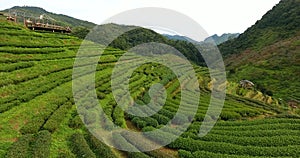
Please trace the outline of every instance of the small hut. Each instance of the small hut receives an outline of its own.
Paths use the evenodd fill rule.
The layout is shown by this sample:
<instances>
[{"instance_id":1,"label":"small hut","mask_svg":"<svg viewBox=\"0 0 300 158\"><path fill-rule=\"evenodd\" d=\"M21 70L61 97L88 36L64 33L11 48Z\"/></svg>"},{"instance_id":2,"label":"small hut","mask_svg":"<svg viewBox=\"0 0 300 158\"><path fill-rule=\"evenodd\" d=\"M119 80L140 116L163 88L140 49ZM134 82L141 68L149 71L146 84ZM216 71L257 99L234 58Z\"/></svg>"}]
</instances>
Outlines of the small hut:
<instances>
[{"instance_id":1,"label":"small hut","mask_svg":"<svg viewBox=\"0 0 300 158\"><path fill-rule=\"evenodd\" d=\"M254 87L254 83L248 80L241 80L239 83L241 87L246 88L253 88Z\"/></svg>"},{"instance_id":2,"label":"small hut","mask_svg":"<svg viewBox=\"0 0 300 158\"><path fill-rule=\"evenodd\" d=\"M290 100L289 102L288 100L288 104L291 108L295 109L298 108L299 101L295 100Z\"/></svg>"}]
</instances>

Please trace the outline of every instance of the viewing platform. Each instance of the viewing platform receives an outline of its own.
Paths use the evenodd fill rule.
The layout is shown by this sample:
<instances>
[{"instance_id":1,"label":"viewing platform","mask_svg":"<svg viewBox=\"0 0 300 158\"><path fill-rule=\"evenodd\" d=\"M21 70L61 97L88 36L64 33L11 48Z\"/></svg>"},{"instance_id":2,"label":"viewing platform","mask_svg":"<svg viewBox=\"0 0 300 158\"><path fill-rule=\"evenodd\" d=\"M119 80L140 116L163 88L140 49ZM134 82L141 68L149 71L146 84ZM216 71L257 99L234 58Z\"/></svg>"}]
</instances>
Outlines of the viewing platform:
<instances>
[{"instance_id":1,"label":"viewing platform","mask_svg":"<svg viewBox=\"0 0 300 158\"><path fill-rule=\"evenodd\" d=\"M57 25L53 25L46 23L47 24L41 23L37 23L39 22L35 23L30 21L26 21L25 24L26 27L32 30L42 30L55 32L70 33L72 31L70 27L65 27Z\"/></svg>"}]
</instances>

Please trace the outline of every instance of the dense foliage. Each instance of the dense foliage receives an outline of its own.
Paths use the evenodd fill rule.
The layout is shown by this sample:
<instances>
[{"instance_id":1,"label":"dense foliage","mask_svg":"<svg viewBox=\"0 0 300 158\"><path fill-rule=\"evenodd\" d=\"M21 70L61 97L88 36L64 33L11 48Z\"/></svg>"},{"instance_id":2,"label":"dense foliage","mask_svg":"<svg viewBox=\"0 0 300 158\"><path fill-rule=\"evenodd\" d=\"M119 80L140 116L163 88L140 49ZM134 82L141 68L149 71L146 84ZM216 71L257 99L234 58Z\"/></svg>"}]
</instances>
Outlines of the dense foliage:
<instances>
[{"instance_id":1,"label":"dense foliage","mask_svg":"<svg viewBox=\"0 0 300 158\"><path fill-rule=\"evenodd\" d=\"M81 39L85 39L85 38L90 31L88 28L82 27L76 27L72 29L71 35L75 36Z\"/></svg>"},{"instance_id":2,"label":"dense foliage","mask_svg":"<svg viewBox=\"0 0 300 158\"><path fill-rule=\"evenodd\" d=\"M187 41L179 40L171 40L151 30L143 28L137 28L132 30L131 30L123 34L116 39L110 43L110 46L124 50L127 50L136 46L144 43L155 42L166 44L176 49L181 53L188 59L199 65L205 65L204 60L197 48L191 43Z\"/></svg>"}]
</instances>

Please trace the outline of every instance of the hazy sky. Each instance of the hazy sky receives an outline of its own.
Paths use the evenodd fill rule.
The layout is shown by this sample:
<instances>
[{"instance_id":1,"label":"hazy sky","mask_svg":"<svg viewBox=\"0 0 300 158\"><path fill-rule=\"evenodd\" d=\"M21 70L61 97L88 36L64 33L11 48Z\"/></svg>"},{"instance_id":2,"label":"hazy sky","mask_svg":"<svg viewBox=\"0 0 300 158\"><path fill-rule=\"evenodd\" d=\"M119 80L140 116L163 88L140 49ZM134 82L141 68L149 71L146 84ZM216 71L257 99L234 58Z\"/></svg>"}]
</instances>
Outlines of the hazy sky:
<instances>
[{"instance_id":1,"label":"hazy sky","mask_svg":"<svg viewBox=\"0 0 300 158\"><path fill-rule=\"evenodd\" d=\"M221 35L223 33L241 33L256 22L258 20L269 10L281 0L104 0L31 0L1 0L0 6L0 10L6 9L15 6L36 6L41 7L51 12L68 15L77 18L90 21L95 23L100 24L106 19L120 12L141 7L161 7L175 10L188 16L198 22L210 35L217 34Z\"/></svg>"}]
</instances>

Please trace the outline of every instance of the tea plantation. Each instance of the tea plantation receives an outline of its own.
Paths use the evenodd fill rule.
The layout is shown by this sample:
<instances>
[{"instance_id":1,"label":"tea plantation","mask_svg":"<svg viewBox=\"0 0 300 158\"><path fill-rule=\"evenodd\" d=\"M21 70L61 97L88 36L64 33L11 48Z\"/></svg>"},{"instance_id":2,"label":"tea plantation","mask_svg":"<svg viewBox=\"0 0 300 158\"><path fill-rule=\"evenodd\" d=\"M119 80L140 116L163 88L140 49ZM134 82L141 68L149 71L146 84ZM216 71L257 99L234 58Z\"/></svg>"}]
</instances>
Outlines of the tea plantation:
<instances>
[{"instance_id":1,"label":"tea plantation","mask_svg":"<svg viewBox=\"0 0 300 158\"><path fill-rule=\"evenodd\" d=\"M161 144L161 137L167 138L181 130L176 125L190 119L192 123L180 137L170 144L157 150L141 153L119 151L107 146L92 135L83 124L81 119L77 112L72 90L72 75L75 58L82 41L75 37L59 33L33 32L20 25L0 20L0 147L0 157L16 158L31 157L41 158L46 157L103 157L107 158L124 157L134 158L139 157L180 157L184 158L201 157L226 157L230 158L269 157L300 157L300 118L290 114L284 106L266 104L259 101L231 95L227 95L224 107L216 125L205 137L199 137L198 135L201 124L204 119L210 100L210 91L207 87L210 80L207 68L193 65L199 82L201 93L198 109L191 108L192 106L183 107L184 113L189 113L193 111L197 111L194 118L188 118L183 115L171 123L176 124L173 129L163 131L158 135L145 134L144 138ZM148 91L152 84L159 83L165 86L167 95L166 102L162 109L150 117L139 117L125 113L117 104L112 94L111 77L115 64L125 51L108 47L99 59L95 75L96 80L95 85L97 97L104 111L105 115L117 125L123 128L136 131L151 131L166 125L176 115L180 101L188 103L189 98L180 99L181 91L178 79L168 67L154 63L147 63L140 66L131 76L129 83L130 93L138 104L147 104L150 100ZM116 147L132 140L132 136L124 133L114 136L119 140L115 142ZM91 50L104 49L98 45L91 42L86 43ZM96 117L87 115L83 117L85 123L94 122ZM128 64L136 62L136 58L126 58ZM139 150L140 145L132 143L132 147ZM184 69L184 65L177 64L177 69ZM81 79L86 76L76 76ZM83 67L87 65L76 65ZM188 79L185 84L189 84ZM196 96L187 96L192 98Z\"/></svg>"}]
</instances>

